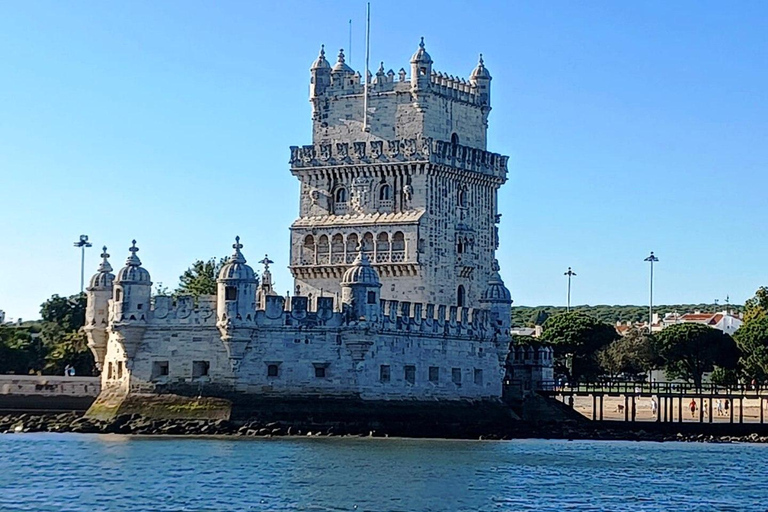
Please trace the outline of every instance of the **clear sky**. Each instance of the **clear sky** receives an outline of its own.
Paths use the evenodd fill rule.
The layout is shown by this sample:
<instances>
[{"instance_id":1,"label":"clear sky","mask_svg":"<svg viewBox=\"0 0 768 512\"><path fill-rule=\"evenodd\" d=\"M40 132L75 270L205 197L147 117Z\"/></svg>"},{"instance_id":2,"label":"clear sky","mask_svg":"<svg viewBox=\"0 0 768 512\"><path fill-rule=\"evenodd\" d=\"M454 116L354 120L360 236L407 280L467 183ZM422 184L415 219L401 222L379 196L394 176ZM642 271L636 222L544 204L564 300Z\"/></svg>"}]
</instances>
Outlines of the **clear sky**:
<instances>
[{"instance_id":1,"label":"clear sky","mask_svg":"<svg viewBox=\"0 0 768 512\"><path fill-rule=\"evenodd\" d=\"M761 1L535 2L423 1L415 2L372 1L371 62L396 71L407 65L422 35L438 70L467 78L481 51L493 79L488 149L510 156L510 180L500 191L502 273L517 305L564 304L567 266L574 267L573 304L647 304L649 251L657 253L655 303L743 301L768 282L768 139L768 3ZM96 244L86 254L86 278L96 269L100 245L107 244L116 271L123 264L132 238L138 239L139 255L155 281L172 288L192 260L230 254L234 235L240 235L251 263L270 253L279 291L293 288L288 270L289 226L297 213L298 183L288 172L289 146L310 143L309 67L323 42L333 59L337 48L348 46L348 19L353 18L352 67L363 69L365 3L361 1L234 1L26 2L18 0L0 3L0 307L10 317L37 318L40 304L53 293L68 295L79 291L80 252L71 245L84 232Z\"/></svg>"}]
</instances>

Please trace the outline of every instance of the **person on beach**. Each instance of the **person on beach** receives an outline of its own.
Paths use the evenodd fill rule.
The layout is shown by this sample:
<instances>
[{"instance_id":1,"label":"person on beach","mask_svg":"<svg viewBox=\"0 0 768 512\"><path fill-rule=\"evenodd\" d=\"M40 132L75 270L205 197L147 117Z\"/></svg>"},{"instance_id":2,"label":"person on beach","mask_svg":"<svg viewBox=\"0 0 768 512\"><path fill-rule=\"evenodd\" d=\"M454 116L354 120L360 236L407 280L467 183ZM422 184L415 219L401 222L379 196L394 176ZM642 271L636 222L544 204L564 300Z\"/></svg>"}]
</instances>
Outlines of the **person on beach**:
<instances>
[{"instance_id":1,"label":"person on beach","mask_svg":"<svg viewBox=\"0 0 768 512\"><path fill-rule=\"evenodd\" d=\"M692 418L696 417L695 416L696 408L697 408L696 403L694 399L693 398L689 404L689 410L690 408Z\"/></svg>"},{"instance_id":2,"label":"person on beach","mask_svg":"<svg viewBox=\"0 0 768 512\"><path fill-rule=\"evenodd\" d=\"M716 403L716 407L717 415L719 416L723 416L723 403L721 399L717 399Z\"/></svg>"},{"instance_id":3,"label":"person on beach","mask_svg":"<svg viewBox=\"0 0 768 512\"><path fill-rule=\"evenodd\" d=\"M724 399L724 415L728 415L730 407L729 402L730 401L726 399L725 401Z\"/></svg>"},{"instance_id":4,"label":"person on beach","mask_svg":"<svg viewBox=\"0 0 768 512\"><path fill-rule=\"evenodd\" d=\"M654 396L651 399L651 403L652 415L655 417L657 413L658 408L658 404Z\"/></svg>"}]
</instances>

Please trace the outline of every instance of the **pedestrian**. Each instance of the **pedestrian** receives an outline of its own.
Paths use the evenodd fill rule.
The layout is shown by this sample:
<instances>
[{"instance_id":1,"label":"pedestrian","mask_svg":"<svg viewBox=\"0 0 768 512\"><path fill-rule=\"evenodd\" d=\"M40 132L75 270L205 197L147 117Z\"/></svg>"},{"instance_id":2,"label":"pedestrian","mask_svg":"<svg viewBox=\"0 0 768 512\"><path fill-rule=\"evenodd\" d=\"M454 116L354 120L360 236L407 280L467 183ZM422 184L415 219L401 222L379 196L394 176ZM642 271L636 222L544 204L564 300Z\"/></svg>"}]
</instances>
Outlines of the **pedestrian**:
<instances>
[{"instance_id":1,"label":"pedestrian","mask_svg":"<svg viewBox=\"0 0 768 512\"><path fill-rule=\"evenodd\" d=\"M718 417L723 415L723 404L722 400L718 398L716 402L716 407Z\"/></svg>"},{"instance_id":2,"label":"pedestrian","mask_svg":"<svg viewBox=\"0 0 768 512\"><path fill-rule=\"evenodd\" d=\"M69 374L67 374L71 377L74 377L76 373L75 370L74 366L71 366L70 364L69 369Z\"/></svg>"},{"instance_id":3,"label":"pedestrian","mask_svg":"<svg viewBox=\"0 0 768 512\"><path fill-rule=\"evenodd\" d=\"M652 415L655 417L657 413L658 405L656 400L655 397L652 397L651 399L651 403Z\"/></svg>"},{"instance_id":4,"label":"pedestrian","mask_svg":"<svg viewBox=\"0 0 768 512\"><path fill-rule=\"evenodd\" d=\"M724 414L727 415L729 414L730 404L729 406L729 401L730 400L726 399L724 401Z\"/></svg>"},{"instance_id":5,"label":"pedestrian","mask_svg":"<svg viewBox=\"0 0 768 512\"><path fill-rule=\"evenodd\" d=\"M68 377L69 375L70 377L70 372L71 366L68 364L67 364L64 369L64 376Z\"/></svg>"},{"instance_id":6,"label":"pedestrian","mask_svg":"<svg viewBox=\"0 0 768 512\"><path fill-rule=\"evenodd\" d=\"M689 405L689 406L691 413L692 418L695 417L695 414L697 406L695 400L696 399L692 399Z\"/></svg>"}]
</instances>

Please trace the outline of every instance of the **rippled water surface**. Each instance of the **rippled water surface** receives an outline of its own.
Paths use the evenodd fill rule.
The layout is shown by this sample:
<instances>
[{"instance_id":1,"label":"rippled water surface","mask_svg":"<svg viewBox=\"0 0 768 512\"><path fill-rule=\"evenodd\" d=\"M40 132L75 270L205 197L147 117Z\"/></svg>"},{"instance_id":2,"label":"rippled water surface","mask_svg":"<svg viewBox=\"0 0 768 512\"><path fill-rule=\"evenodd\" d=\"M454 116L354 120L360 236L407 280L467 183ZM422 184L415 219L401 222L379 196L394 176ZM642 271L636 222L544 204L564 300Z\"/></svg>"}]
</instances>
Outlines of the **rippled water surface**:
<instances>
[{"instance_id":1,"label":"rippled water surface","mask_svg":"<svg viewBox=\"0 0 768 512\"><path fill-rule=\"evenodd\" d=\"M530 440L499 442L383 439L193 439L64 434L0 435L0 511L256 511L289 510L312 511L481 511L514 510L583 511L622 510L719 511L768 510L768 446L666 443L580 442Z\"/></svg>"}]
</instances>

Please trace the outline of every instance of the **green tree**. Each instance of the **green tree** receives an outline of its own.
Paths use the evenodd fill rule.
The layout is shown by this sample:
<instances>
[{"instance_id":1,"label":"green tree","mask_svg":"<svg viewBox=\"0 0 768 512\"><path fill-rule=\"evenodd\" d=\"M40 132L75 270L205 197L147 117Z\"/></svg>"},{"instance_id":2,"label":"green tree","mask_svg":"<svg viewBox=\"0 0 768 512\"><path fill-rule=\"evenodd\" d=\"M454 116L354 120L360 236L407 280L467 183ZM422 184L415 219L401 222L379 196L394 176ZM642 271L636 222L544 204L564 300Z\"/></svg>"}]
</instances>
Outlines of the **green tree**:
<instances>
[{"instance_id":1,"label":"green tree","mask_svg":"<svg viewBox=\"0 0 768 512\"><path fill-rule=\"evenodd\" d=\"M756 316L743 324L734 334L734 339L741 353L740 365L749 379L754 378L761 382L768 380L768 315Z\"/></svg>"},{"instance_id":2,"label":"green tree","mask_svg":"<svg viewBox=\"0 0 768 512\"><path fill-rule=\"evenodd\" d=\"M41 370L47 374L62 374L66 365L72 365L78 375L93 375L94 363L92 352L88 349L85 336L81 330L85 322L85 310L87 301L85 294L79 294L66 298L54 295L41 305L41 314L43 321L41 336L44 347L44 364L34 370Z\"/></svg>"},{"instance_id":3,"label":"green tree","mask_svg":"<svg viewBox=\"0 0 768 512\"><path fill-rule=\"evenodd\" d=\"M56 325L64 331L76 331L84 325L85 321L85 311L87 302L85 294L79 294L71 296L67 298L54 294L51 298L45 301L41 306L41 315L44 322Z\"/></svg>"},{"instance_id":4,"label":"green tree","mask_svg":"<svg viewBox=\"0 0 768 512\"><path fill-rule=\"evenodd\" d=\"M703 373L713 371L716 365L725 369L732 369L736 367L739 354L735 342L729 335L705 325L693 323L683 323L667 327L656 335L658 342L658 350L667 375L673 378L681 378L693 382L696 387L700 389Z\"/></svg>"},{"instance_id":5,"label":"green tree","mask_svg":"<svg viewBox=\"0 0 768 512\"><path fill-rule=\"evenodd\" d=\"M597 359L601 367L605 372L613 377L623 374L634 376L646 373L656 367L658 360L655 341L651 335L640 329L631 329L624 335L615 340L598 352Z\"/></svg>"},{"instance_id":6,"label":"green tree","mask_svg":"<svg viewBox=\"0 0 768 512\"><path fill-rule=\"evenodd\" d=\"M39 368L44 357L44 353L40 350L41 346L40 342L32 337L32 334L26 329L4 326L0 326L0 373L22 374L26 374L37 367Z\"/></svg>"},{"instance_id":7,"label":"green tree","mask_svg":"<svg viewBox=\"0 0 768 512\"><path fill-rule=\"evenodd\" d=\"M768 287L761 286L756 292L754 297L748 299L745 303L745 313L744 318L745 322L749 322L752 320L762 317L768 316Z\"/></svg>"},{"instance_id":8,"label":"green tree","mask_svg":"<svg viewBox=\"0 0 768 512\"><path fill-rule=\"evenodd\" d=\"M555 373L562 375L566 375L570 380L597 377L601 372L595 356L598 351L616 339L618 335L614 327L586 314L578 312L569 312L550 317L544 325L541 340L553 345L555 359Z\"/></svg>"},{"instance_id":9,"label":"green tree","mask_svg":"<svg viewBox=\"0 0 768 512\"><path fill-rule=\"evenodd\" d=\"M180 284L176 291L176 295L190 295L196 297L203 295L214 295L217 291L217 281L218 274L221 268L227 260L227 258L219 258L218 263L214 257L206 261L200 260L195 261L180 277Z\"/></svg>"}]
</instances>

